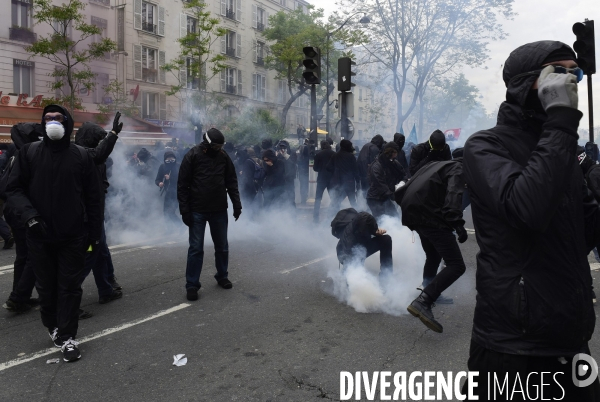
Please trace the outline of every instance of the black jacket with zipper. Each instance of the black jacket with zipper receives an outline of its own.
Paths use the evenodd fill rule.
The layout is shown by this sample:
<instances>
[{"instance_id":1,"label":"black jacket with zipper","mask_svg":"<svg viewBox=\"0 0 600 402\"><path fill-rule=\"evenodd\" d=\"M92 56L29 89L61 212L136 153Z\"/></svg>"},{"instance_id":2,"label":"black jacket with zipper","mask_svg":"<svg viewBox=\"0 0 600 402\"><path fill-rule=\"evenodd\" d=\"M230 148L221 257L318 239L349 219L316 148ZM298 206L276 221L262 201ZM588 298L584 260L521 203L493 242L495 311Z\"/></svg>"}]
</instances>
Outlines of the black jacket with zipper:
<instances>
[{"instance_id":1,"label":"black jacket with zipper","mask_svg":"<svg viewBox=\"0 0 600 402\"><path fill-rule=\"evenodd\" d=\"M392 160L387 160L383 154L380 154L372 164L369 171L369 180L370 186L366 198L369 199L385 200L390 198L394 193L396 185L401 181L406 179L406 174L396 159Z\"/></svg>"}]
</instances>

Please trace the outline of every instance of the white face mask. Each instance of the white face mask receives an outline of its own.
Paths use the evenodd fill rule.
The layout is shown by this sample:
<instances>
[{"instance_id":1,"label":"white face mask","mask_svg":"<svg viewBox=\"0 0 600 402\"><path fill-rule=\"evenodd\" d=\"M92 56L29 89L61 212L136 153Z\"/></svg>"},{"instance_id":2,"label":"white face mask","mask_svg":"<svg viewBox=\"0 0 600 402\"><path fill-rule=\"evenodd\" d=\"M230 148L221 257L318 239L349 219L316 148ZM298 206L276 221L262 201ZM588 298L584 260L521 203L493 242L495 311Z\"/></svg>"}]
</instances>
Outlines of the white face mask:
<instances>
[{"instance_id":1,"label":"white face mask","mask_svg":"<svg viewBox=\"0 0 600 402\"><path fill-rule=\"evenodd\" d=\"M65 130L62 124L58 122L54 121L51 121L46 124L46 133L48 137L52 140L59 140L64 136L65 132Z\"/></svg>"}]
</instances>

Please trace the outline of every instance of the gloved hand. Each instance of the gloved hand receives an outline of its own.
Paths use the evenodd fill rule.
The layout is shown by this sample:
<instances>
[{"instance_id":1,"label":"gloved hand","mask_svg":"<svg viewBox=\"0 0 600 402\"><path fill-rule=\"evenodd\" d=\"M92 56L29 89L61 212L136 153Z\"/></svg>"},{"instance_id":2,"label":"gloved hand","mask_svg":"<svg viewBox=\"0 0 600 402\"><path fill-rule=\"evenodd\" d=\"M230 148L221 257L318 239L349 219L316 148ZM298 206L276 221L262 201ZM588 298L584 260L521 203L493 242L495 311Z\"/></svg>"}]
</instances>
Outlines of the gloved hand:
<instances>
[{"instance_id":1,"label":"gloved hand","mask_svg":"<svg viewBox=\"0 0 600 402\"><path fill-rule=\"evenodd\" d=\"M34 217L27 221L27 227L30 233L35 237L47 237L48 233L46 223L39 217Z\"/></svg>"},{"instance_id":2,"label":"gloved hand","mask_svg":"<svg viewBox=\"0 0 600 402\"><path fill-rule=\"evenodd\" d=\"M182 214L182 220L185 225L189 227L191 227L193 224L193 213L189 212L188 213Z\"/></svg>"},{"instance_id":3,"label":"gloved hand","mask_svg":"<svg viewBox=\"0 0 600 402\"><path fill-rule=\"evenodd\" d=\"M576 76L568 73L564 74L554 73L555 67L550 65L543 69L538 80L538 96L545 111L553 107L567 107L577 109L578 105L577 80Z\"/></svg>"},{"instance_id":4,"label":"gloved hand","mask_svg":"<svg viewBox=\"0 0 600 402\"><path fill-rule=\"evenodd\" d=\"M123 123L119 123L119 120L121 116L121 112L117 112L113 121L113 126L111 131L118 135L122 129L123 125Z\"/></svg>"},{"instance_id":5,"label":"gloved hand","mask_svg":"<svg viewBox=\"0 0 600 402\"><path fill-rule=\"evenodd\" d=\"M468 237L468 235L464 227L462 226L460 226L455 229L458 237L458 242L462 244L463 243L467 241Z\"/></svg>"},{"instance_id":6,"label":"gloved hand","mask_svg":"<svg viewBox=\"0 0 600 402\"><path fill-rule=\"evenodd\" d=\"M242 212L242 210L240 209L234 209L233 215L235 219L236 222L240 216Z\"/></svg>"},{"instance_id":7,"label":"gloved hand","mask_svg":"<svg viewBox=\"0 0 600 402\"><path fill-rule=\"evenodd\" d=\"M92 252L96 250L99 244L99 240L95 240L90 238L88 238L85 244L86 244L86 252Z\"/></svg>"}]
</instances>

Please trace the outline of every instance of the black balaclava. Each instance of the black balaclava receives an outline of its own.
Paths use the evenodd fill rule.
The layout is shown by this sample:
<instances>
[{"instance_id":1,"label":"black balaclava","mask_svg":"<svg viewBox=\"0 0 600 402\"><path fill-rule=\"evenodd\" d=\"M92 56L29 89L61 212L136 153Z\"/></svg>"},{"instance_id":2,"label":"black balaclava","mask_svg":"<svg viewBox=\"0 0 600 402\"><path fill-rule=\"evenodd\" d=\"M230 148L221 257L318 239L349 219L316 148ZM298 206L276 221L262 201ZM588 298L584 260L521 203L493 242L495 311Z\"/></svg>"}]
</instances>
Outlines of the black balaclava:
<instances>
[{"instance_id":1,"label":"black balaclava","mask_svg":"<svg viewBox=\"0 0 600 402\"><path fill-rule=\"evenodd\" d=\"M441 130L435 130L430 136L429 143L432 148L433 149L438 150L438 151L443 149L444 148L446 144L446 140L445 136Z\"/></svg>"},{"instance_id":2,"label":"black balaclava","mask_svg":"<svg viewBox=\"0 0 600 402\"><path fill-rule=\"evenodd\" d=\"M212 128L204 134L202 144L206 150L207 155L214 157L220 153L220 150L212 147L211 144L224 145L225 141L224 135L216 128Z\"/></svg>"},{"instance_id":3,"label":"black balaclava","mask_svg":"<svg viewBox=\"0 0 600 402\"><path fill-rule=\"evenodd\" d=\"M44 128L43 141L50 149L55 150L59 150L64 149L69 147L70 143L70 138L73 131L74 126L74 122L70 114L67 109L59 105L49 105L44 108L42 115L42 124ZM55 112L63 113L62 114L68 118L65 122L61 123L65 129L64 136L59 140L51 140L47 135L45 129L46 121L45 123L44 116L48 113L52 113Z\"/></svg>"},{"instance_id":4,"label":"black balaclava","mask_svg":"<svg viewBox=\"0 0 600 402\"><path fill-rule=\"evenodd\" d=\"M145 148L141 148L139 152L138 150L137 156L139 160L145 163L148 161L151 155L151 153Z\"/></svg>"},{"instance_id":5,"label":"black balaclava","mask_svg":"<svg viewBox=\"0 0 600 402\"><path fill-rule=\"evenodd\" d=\"M171 165L176 163L177 158L176 157L175 153L173 151L167 150L169 151L165 151L163 160L164 160L165 163ZM169 164L170 163L167 163L167 160L169 157L175 159L175 161Z\"/></svg>"},{"instance_id":6,"label":"black balaclava","mask_svg":"<svg viewBox=\"0 0 600 402\"><path fill-rule=\"evenodd\" d=\"M340 149L343 151L352 153L354 150L352 142L349 140L343 139L345 140L341 140L340 145Z\"/></svg>"},{"instance_id":7,"label":"black balaclava","mask_svg":"<svg viewBox=\"0 0 600 402\"><path fill-rule=\"evenodd\" d=\"M374 144L381 150L384 143L384 140L382 136L378 134L379 135L375 135L370 142Z\"/></svg>"},{"instance_id":8,"label":"black balaclava","mask_svg":"<svg viewBox=\"0 0 600 402\"><path fill-rule=\"evenodd\" d=\"M405 137L403 134L399 133L396 133L395 132L393 141L397 144L400 149L401 149L404 147L405 141Z\"/></svg>"}]
</instances>

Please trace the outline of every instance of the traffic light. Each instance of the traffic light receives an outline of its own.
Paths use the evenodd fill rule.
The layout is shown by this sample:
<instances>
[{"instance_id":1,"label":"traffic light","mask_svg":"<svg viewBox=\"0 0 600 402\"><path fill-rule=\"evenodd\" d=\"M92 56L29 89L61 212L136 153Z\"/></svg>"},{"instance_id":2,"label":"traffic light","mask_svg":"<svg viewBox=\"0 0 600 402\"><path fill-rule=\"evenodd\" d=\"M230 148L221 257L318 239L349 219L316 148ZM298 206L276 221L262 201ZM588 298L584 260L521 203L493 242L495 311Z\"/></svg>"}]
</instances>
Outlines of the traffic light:
<instances>
[{"instance_id":1,"label":"traffic light","mask_svg":"<svg viewBox=\"0 0 600 402\"><path fill-rule=\"evenodd\" d=\"M572 29L577 38L573 45L574 50L577 54L577 65L587 74L595 74L596 70L595 55L594 20L587 20L582 23L579 22L574 24Z\"/></svg>"},{"instance_id":2,"label":"traffic light","mask_svg":"<svg viewBox=\"0 0 600 402\"><path fill-rule=\"evenodd\" d=\"M338 91L351 91L352 87L356 85L352 81L351 77L356 75L356 73L352 71L352 66L357 64L348 57L338 58Z\"/></svg>"},{"instance_id":3,"label":"traffic light","mask_svg":"<svg viewBox=\"0 0 600 402\"><path fill-rule=\"evenodd\" d=\"M305 69L302 75L307 84L321 84L321 56L320 49L316 47L304 47L303 52L305 56L303 63Z\"/></svg>"}]
</instances>

